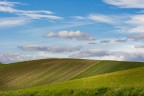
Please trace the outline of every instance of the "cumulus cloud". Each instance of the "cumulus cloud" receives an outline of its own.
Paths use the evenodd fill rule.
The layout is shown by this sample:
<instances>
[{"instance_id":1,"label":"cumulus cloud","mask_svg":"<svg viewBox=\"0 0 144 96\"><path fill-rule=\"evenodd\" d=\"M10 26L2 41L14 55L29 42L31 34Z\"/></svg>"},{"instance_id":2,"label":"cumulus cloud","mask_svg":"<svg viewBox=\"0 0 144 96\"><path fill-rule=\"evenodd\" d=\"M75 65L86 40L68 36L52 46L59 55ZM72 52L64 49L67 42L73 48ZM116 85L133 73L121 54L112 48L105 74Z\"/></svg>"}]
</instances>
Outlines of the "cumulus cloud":
<instances>
[{"instance_id":1,"label":"cumulus cloud","mask_svg":"<svg viewBox=\"0 0 144 96\"><path fill-rule=\"evenodd\" d=\"M82 47L81 46L75 47L68 47L54 46L49 46L51 47L37 45L26 45L24 46L18 46L18 48L22 49L20 50L29 51L43 51L55 53L67 52L71 52L80 51Z\"/></svg>"},{"instance_id":2,"label":"cumulus cloud","mask_svg":"<svg viewBox=\"0 0 144 96\"><path fill-rule=\"evenodd\" d=\"M79 31L61 31L59 32L55 33L57 32L53 32L47 33L49 34L45 37L52 38L58 38L69 39L73 39L85 41L89 41L96 40L91 36L89 36L89 35Z\"/></svg>"},{"instance_id":3,"label":"cumulus cloud","mask_svg":"<svg viewBox=\"0 0 144 96\"><path fill-rule=\"evenodd\" d=\"M142 0L102 0L106 3L109 4L122 8L144 8L144 1Z\"/></svg>"},{"instance_id":4,"label":"cumulus cloud","mask_svg":"<svg viewBox=\"0 0 144 96\"><path fill-rule=\"evenodd\" d=\"M69 56L71 58L95 58L96 57L100 59L101 58L107 57L103 60L105 60L107 58L111 58L111 60L115 60L126 61L133 61L144 62L144 52L129 52L115 51L101 50L92 49L88 50L83 50L77 53L75 53Z\"/></svg>"}]
</instances>

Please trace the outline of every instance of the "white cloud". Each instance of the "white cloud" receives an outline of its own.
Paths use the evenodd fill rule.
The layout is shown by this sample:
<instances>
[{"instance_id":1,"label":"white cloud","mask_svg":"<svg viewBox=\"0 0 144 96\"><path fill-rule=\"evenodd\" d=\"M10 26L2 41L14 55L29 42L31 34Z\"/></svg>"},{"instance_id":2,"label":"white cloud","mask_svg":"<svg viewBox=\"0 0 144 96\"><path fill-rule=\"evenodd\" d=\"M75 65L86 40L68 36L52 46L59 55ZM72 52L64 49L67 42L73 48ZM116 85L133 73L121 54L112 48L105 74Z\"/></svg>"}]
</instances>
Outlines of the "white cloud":
<instances>
[{"instance_id":1,"label":"white cloud","mask_svg":"<svg viewBox=\"0 0 144 96\"><path fill-rule=\"evenodd\" d=\"M68 52L73 52L80 51L81 50L81 46L73 47L66 47L56 46L52 46L46 47L48 46L33 45L27 45L23 46L19 46L18 48L22 49L20 50L29 51L44 51L54 53Z\"/></svg>"},{"instance_id":2,"label":"white cloud","mask_svg":"<svg viewBox=\"0 0 144 96\"><path fill-rule=\"evenodd\" d=\"M134 32L140 33L144 33L144 25L139 25L141 26L134 27L129 29L128 32L129 32L136 33Z\"/></svg>"},{"instance_id":3,"label":"white cloud","mask_svg":"<svg viewBox=\"0 0 144 96\"><path fill-rule=\"evenodd\" d=\"M144 62L144 52L136 52L134 53L126 53L122 55L120 56L122 56L122 60L131 61Z\"/></svg>"},{"instance_id":4,"label":"white cloud","mask_svg":"<svg viewBox=\"0 0 144 96\"><path fill-rule=\"evenodd\" d=\"M122 8L144 8L144 1L142 0L102 0L106 3L109 4Z\"/></svg>"},{"instance_id":5,"label":"white cloud","mask_svg":"<svg viewBox=\"0 0 144 96\"><path fill-rule=\"evenodd\" d=\"M69 39L73 39L85 41L91 41L95 39L91 36L89 36L89 35L79 31L61 31L59 32L55 33L57 32L53 32L47 33L49 34L45 37L52 38L58 38Z\"/></svg>"},{"instance_id":6,"label":"white cloud","mask_svg":"<svg viewBox=\"0 0 144 96\"><path fill-rule=\"evenodd\" d=\"M62 17L51 15L40 14L32 13L28 14L30 13L24 13L26 14L21 14L21 15L29 17L33 19L48 18L47 19L57 20L62 19Z\"/></svg>"},{"instance_id":7,"label":"white cloud","mask_svg":"<svg viewBox=\"0 0 144 96\"><path fill-rule=\"evenodd\" d=\"M111 40L101 40L100 43L106 43L106 44L111 42Z\"/></svg>"},{"instance_id":8,"label":"white cloud","mask_svg":"<svg viewBox=\"0 0 144 96\"><path fill-rule=\"evenodd\" d=\"M80 20L86 19L86 17L80 16L73 16L73 18L78 19L82 19Z\"/></svg>"},{"instance_id":9,"label":"white cloud","mask_svg":"<svg viewBox=\"0 0 144 96\"><path fill-rule=\"evenodd\" d=\"M7 63L19 62L33 60L43 59L54 58L67 58L67 55L54 53L51 54L46 52L38 52L35 54L30 54L32 55L18 53L12 52L4 52L6 53L2 52L4 53L0 53L0 61L1 63L5 63L9 64Z\"/></svg>"},{"instance_id":10,"label":"white cloud","mask_svg":"<svg viewBox=\"0 0 144 96\"><path fill-rule=\"evenodd\" d=\"M144 33L144 14L130 14L124 15L126 14L120 15L114 15L98 14L90 14L90 15L83 17L84 16L79 16L75 17L75 20L79 20L80 23L80 21L83 22L91 22L92 24L97 23L103 23L112 25L114 29L114 31L121 33Z\"/></svg>"},{"instance_id":11,"label":"white cloud","mask_svg":"<svg viewBox=\"0 0 144 96\"><path fill-rule=\"evenodd\" d=\"M17 62L30 60L41 59L45 57L40 56L25 55L24 54L16 53L12 53L8 52L6 53L0 53L0 62L4 63L8 63Z\"/></svg>"},{"instance_id":12,"label":"white cloud","mask_svg":"<svg viewBox=\"0 0 144 96\"><path fill-rule=\"evenodd\" d=\"M113 60L128 61L133 61L144 62L144 52L129 52L115 51L102 50L90 49L88 50L84 50L77 53L75 53L69 56L71 58L89 58L94 59Z\"/></svg>"},{"instance_id":13,"label":"white cloud","mask_svg":"<svg viewBox=\"0 0 144 96\"><path fill-rule=\"evenodd\" d=\"M95 45L95 44L99 45L104 44L110 44L121 43L125 43L131 40L129 39L131 38L120 38L116 39L114 38L110 38L108 39L98 40L94 42L89 42L89 44Z\"/></svg>"},{"instance_id":14,"label":"white cloud","mask_svg":"<svg viewBox=\"0 0 144 96\"><path fill-rule=\"evenodd\" d=\"M144 45L137 45L133 47L136 47L134 48L144 49Z\"/></svg>"},{"instance_id":15,"label":"white cloud","mask_svg":"<svg viewBox=\"0 0 144 96\"><path fill-rule=\"evenodd\" d=\"M112 38L100 40L98 40L94 42L90 42L87 44L95 45L108 44L112 44L121 43L125 43L131 40L131 39L127 37L128 38L124 38L118 39Z\"/></svg>"},{"instance_id":16,"label":"white cloud","mask_svg":"<svg viewBox=\"0 0 144 96\"><path fill-rule=\"evenodd\" d=\"M38 52L38 54L37 55L44 58L67 58L67 55L65 54L52 53L46 52Z\"/></svg>"},{"instance_id":17,"label":"white cloud","mask_svg":"<svg viewBox=\"0 0 144 96\"><path fill-rule=\"evenodd\" d=\"M26 20L25 18L30 19L41 19L43 18L51 20L59 20L63 19L62 17L54 15L53 12L46 10L20 10L15 8L16 5L22 5L21 3L17 2L1 1L0 2L0 12L3 13L1 12L9 13L15 15L16 15L15 19L12 19L12 17L3 18L2 22L0 22L1 23L0 26L6 26L11 25L9 26L13 25L12 26L16 25L23 24L27 21ZM19 19L20 17L22 19ZM18 19L16 19L17 17ZM13 20L10 20L11 19Z\"/></svg>"},{"instance_id":18,"label":"white cloud","mask_svg":"<svg viewBox=\"0 0 144 96\"><path fill-rule=\"evenodd\" d=\"M112 23L113 21L113 19L109 16L108 16L101 14L92 14L88 16L88 20L89 19L96 22L105 23Z\"/></svg>"},{"instance_id":19,"label":"white cloud","mask_svg":"<svg viewBox=\"0 0 144 96\"><path fill-rule=\"evenodd\" d=\"M144 33L144 14L140 14L138 15L134 15L130 16L130 19L125 22L130 25L130 26L127 31L130 33Z\"/></svg>"},{"instance_id":20,"label":"white cloud","mask_svg":"<svg viewBox=\"0 0 144 96\"><path fill-rule=\"evenodd\" d=\"M46 51L47 49L47 47L38 45L26 45L22 46L18 46L18 48L22 49L20 50L29 51Z\"/></svg>"},{"instance_id":21,"label":"white cloud","mask_svg":"<svg viewBox=\"0 0 144 96\"><path fill-rule=\"evenodd\" d=\"M143 34L144 32L144 14L129 14L125 16L119 15L121 16L114 16L114 18L116 22L116 23L111 24L114 26L114 31L120 33L125 33L129 35L130 34L134 34L135 35L136 34L136 36L133 37L139 39L136 37L141 37L143 36L138 36L137 34ZM130 37L132 36L127 36Z\"/></svg>"},{"instance_id":22,"label":"white cloud","mask_svg":"<svg viewBox=\"0 0 144 96\"><path fill-rule=\"evenodd\" d=\"M127 39L116 39L115 42L127 42L129 40Z\"/></svg>"},{"instance_id":23,"label":"white cloud","mask_svg":"<svg viewBox=\"0 0 144 96\"><path fill-rule=\"evenodd\" d=\"M30 17L31 18L35 18L33 19L37 18L41 18L56 19L60 19L62 18L54 15L53 16L53 12L45 10L22 10L16 9L14 8L16 4L21 4L16 2L1 1L0 2L0 12L4 12L13 13L19 15Z\"/></svg>"},{"instance_id":24,"label":"white cloud","mask_svg":"<svg viewBox=\"0 0 144 96\"><path fill-rule=\"evenodd\" d=\"M100 14L90 14L87 16L73 16L73 19L78 22L85 22L90 23L91 21L91 24L98 23L109 23L107 24L111 23L110 24L115 22L115 18L114 17L110 15Z\"/></svg>"},{"instance_id":25,"label":"white cloud","mask_svg":"<svg viewBox=\"0 0 144 96\"><path fill-rule=\"evenodd\" d=\"M128 36L128 38L136 41L140 40L144 40L144 33L139 33L141 34L132 34Z\"/></svg>"},{"instance_id":26,"label":"white cloud","mask_svg":"<svg viewBox=\"0 0 144 96\"><path fill-rule=\"evenodd\" d=\"M16 2L10 2L5 0L1 0L0 3L0 4L1 7L5 6L10 7L14 7L16 5L22 5L22 3Z\"/></svg>"},{"instance_id":27,"label":"white cloud","mask_svg":"<svg viewBox=\"0 0 144 96\"><path fill-rule=\"evenodd\" d=\"M15 5L19 3L14 2L4 1L0 1L0 12L4 12L15 13L19 11L13 7L15 6Z\"/></svg>"},{"instance_id":28,"label":"white cloud","mask_svg":"<svg viewBox=\"0 0 144 96\"><path fill-rule=\"evenodd\" d=\"M109 52L104 50L96 50L92 49L90 50L84 50L79 52L75 54L73 54L70 56L68 57L75 58L79 58L92 57L96 57L94 56L100 57L109 55Z\"/></svg>"},{"instance_id":29,"label":"white cloud","mask_svg":"<svg viewBox=\"0 0 144 96\"><path fill-rule=\"evenodd\" d=\"M6 27L17 26L25 24L29 22L30 22L30 20L25 18L21 18L17 17L18 18L14 17L10 17L12 18L0 18L0 27Z\"/></svg>"}]
</instances>

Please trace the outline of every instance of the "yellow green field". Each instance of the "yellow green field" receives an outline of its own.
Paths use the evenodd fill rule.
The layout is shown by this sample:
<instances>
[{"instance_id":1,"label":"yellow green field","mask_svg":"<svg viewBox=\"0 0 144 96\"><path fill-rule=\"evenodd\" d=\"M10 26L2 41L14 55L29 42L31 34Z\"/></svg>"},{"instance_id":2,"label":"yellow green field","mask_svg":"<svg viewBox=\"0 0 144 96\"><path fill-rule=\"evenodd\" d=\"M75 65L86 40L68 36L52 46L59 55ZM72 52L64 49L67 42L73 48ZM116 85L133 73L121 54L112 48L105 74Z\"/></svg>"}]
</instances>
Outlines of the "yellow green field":
<instances>
[{"instance_id":1,"label":"yellow green field","mask_svg":"<svg viewBox=\"0 0 144 96\"><path fill-rule=\"evenodd\" d=\"M131 62L109 61L100 61L90 60L68 59L47 59L45 60L41 60L31 61L16 63L0 67L0 78L1 76L0 85L1 90L0 92L0 96L144 96L144 63L136 62Z\"/></svg>"}]
</instances>

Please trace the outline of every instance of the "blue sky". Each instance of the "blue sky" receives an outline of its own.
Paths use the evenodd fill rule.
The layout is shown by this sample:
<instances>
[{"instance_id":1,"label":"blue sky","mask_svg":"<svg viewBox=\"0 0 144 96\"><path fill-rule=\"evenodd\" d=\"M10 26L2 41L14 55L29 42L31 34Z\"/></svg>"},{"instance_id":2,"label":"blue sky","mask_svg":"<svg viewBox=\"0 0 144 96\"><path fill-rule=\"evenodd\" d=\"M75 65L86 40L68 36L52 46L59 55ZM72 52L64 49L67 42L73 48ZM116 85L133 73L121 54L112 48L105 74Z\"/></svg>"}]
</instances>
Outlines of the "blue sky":
<instances>
[{"instance_id":1,"label":"blue sky","mask_svg":"<svg viewBox=\"0 0 144 96\"><path fill-rule=\"evenodd\" d=\"M78 58L89 59L110 60L133 61L144 61L144 27L144 1L140 0L131 0L114 0L49 0L45 1L37 0L36 1L30 0L0 0L0 61L6 63L28 60L36 59L49 58Z\"/></svg>"}]
</instances>

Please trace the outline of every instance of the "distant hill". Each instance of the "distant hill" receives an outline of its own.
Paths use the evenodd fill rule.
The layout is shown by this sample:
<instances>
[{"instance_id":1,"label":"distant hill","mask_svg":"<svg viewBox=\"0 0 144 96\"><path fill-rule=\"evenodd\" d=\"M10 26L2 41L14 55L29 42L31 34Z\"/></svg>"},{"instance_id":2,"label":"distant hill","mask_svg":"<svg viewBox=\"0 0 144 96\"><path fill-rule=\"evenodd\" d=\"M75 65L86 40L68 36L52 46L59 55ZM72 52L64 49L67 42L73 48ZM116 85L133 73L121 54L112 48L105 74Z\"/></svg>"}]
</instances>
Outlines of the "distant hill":
<instances>
[{"instance_id":1,"label":"distant hill","mask_svg":"<svg viewBox=\"0 0 144 96\"><path fill-rule=\"evenodd\" d=\"M126 70L131 68L135 68L144 66L144 63L136 62L129 62L111 61L102 61L92 60L74 59L45 59L43 60L37 60L22 62L4 65L2 64L0 64L0 89L16 89L32 87L47 84L51 84L59 82L61 82L69 80L83 78L91 76L113 72L122 70Z\"/></svg>"}]
</instances>

